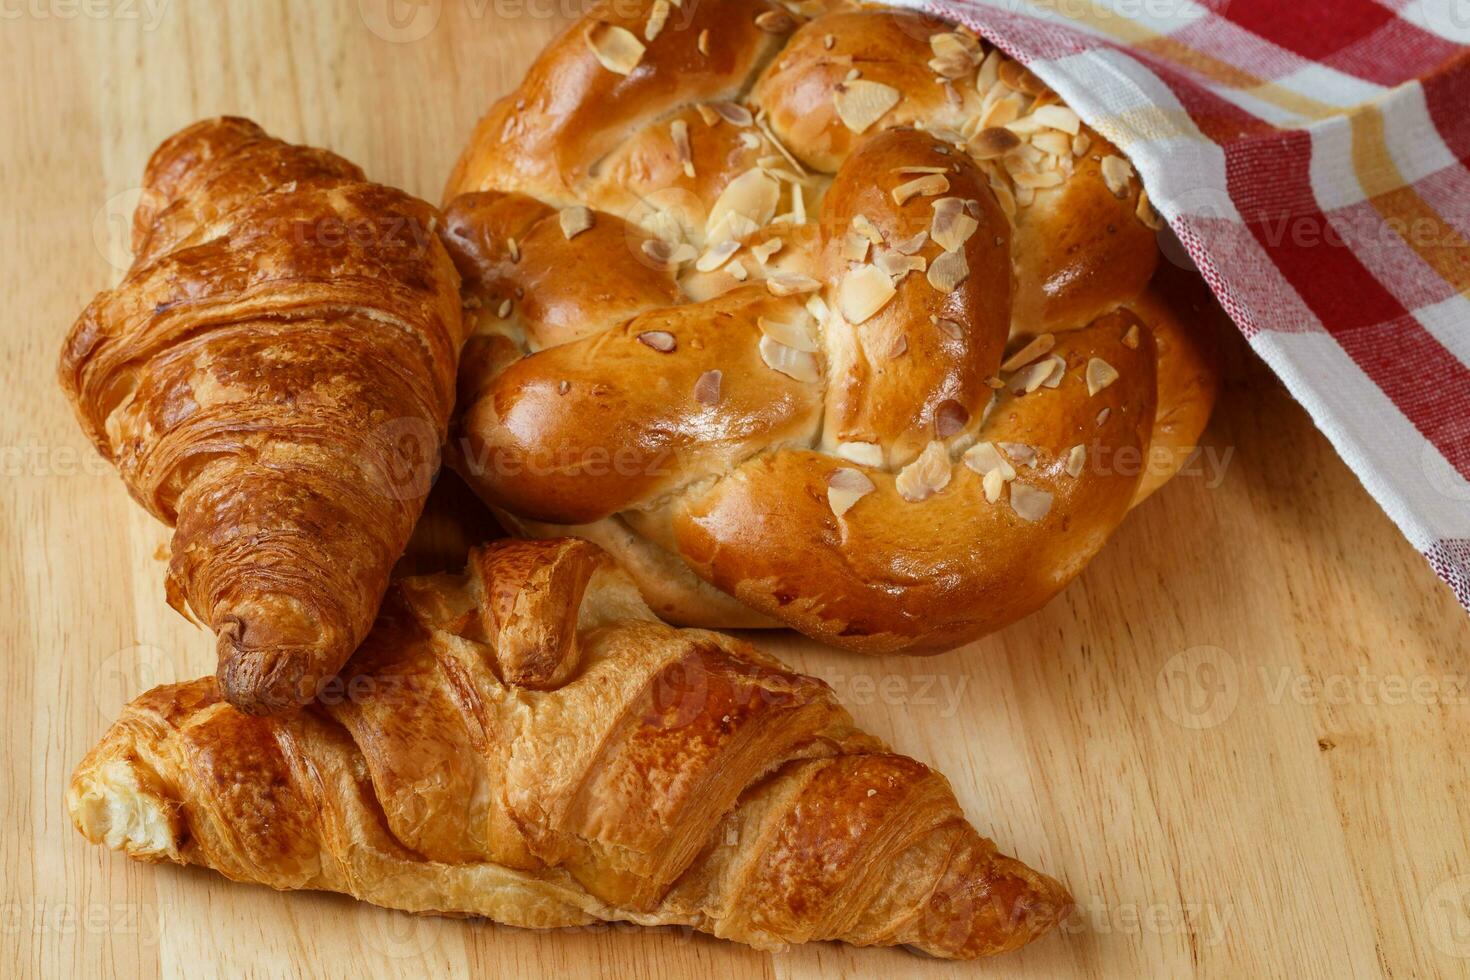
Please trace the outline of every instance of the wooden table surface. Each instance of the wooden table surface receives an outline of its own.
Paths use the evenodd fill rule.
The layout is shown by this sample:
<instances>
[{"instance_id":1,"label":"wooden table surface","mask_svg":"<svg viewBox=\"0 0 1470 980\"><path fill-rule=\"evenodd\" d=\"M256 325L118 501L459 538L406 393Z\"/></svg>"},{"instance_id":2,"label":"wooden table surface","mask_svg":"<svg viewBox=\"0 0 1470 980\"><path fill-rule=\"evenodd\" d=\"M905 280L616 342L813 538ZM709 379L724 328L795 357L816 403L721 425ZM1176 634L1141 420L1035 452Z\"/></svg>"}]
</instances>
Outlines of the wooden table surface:
<instances>
[{"instance_id":1,"label":"wooden table surface","mask_svg":"<svg viewBox=\"0 0 1470 980\"><path fill-rule=\"evenodd\" d=\"M904 952L817 945L772 955L679 932L610 927L548 934L385 912L336 896L276 893L195 870L139 865L81 841L62 811L66 777L127 699L152 685L213 670L213 640L167 609L161 589L166 531L140 510L86 444L53 380L58 346L76 312L127 265L124 234L145 159L159 140L199 116L248 114L276 134L337 149L379 178L434 199L473 122L580 3L510 0L389 6L382 0L219 3L178 0L16 0L1 5L0 306L4 311L0 440L0 685L5 692L0 790L1 976L261 975L700 976L1272 976L1470 976L1470 621L1279 385L1237 340L1229 345L1228 384L1207 435L1204 461L1133 514L1087 573L1036 616L968 648L932 659L867 659L817 649L784 635L761 638L768 648L829 681L868 728L947 773L973 822L1023 859L1066 880L1080 907L1063 931L1018 954L974 966L937 963Z\"/></svg>"}]
</instances>

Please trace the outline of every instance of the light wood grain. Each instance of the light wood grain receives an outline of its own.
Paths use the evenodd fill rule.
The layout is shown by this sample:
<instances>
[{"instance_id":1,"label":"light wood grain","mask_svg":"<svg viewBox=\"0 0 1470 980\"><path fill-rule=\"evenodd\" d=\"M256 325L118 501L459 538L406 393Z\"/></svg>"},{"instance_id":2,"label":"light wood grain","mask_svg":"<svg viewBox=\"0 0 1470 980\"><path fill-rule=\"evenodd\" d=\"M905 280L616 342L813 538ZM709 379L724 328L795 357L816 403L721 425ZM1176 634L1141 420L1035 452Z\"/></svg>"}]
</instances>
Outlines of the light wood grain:
<instances>
[{"instance_id":1,"label":"light wood grain","mask_svg":"<svg viewBox=\"0 0 1470 980\"><path fill-rule=\"evenodd\" d=\"M4 308L0 576L4 758L0 766L1 976L265 975L757 977L948 976L1436 976L1470 975L1470 690L1470 621L1277 384L1238 342L1207 448L1229 456L1222 480L1183 476L1134 514L1083 577L1037 616L969 648L927 660L871 660L820 650L787 636L760 637L768 648L830 681L869 728L947 773L974 822L1024 859L1067 880L1081 907L1064 934L981 968L933 963L905 953L819 945L773 956L681 933L608 928L547 934L383 912L335 896L281 895L202 872L140 866L83 843L66 821L60 800L67 775L126 699L152 684L212 670L212 641L164 606L159 551L166 538L87 448L52 379L58 346L70 320L95 290L118 276L99 240L122 232L146 155L167 134L202 115L246 113L279 135L335 148L381 179L433 198L474 120L580 3L426 3L414 19L385 29L384 1L207 3L116 4L104 18L58 0L5 4L0 159L0 308Z\"/></svg>"}]
</instances>

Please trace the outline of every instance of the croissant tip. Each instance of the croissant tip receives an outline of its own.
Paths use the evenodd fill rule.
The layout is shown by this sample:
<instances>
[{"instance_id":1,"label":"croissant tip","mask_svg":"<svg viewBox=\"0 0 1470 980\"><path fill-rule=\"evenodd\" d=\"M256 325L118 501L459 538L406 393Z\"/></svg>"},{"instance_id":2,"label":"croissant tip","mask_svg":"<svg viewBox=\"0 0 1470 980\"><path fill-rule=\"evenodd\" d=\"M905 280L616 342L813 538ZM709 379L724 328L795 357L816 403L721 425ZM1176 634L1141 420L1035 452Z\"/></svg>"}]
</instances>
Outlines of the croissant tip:
<instances>
[{"instance_id":1,"label":"croissant tip","mask_svg":"<svg viewBox=\"0 0 1470 980\"><path fill-rule=\"evenodd\" d=\"M274 649L244 649L237 645L225 629L221 629L219 636L219 664L216 676L221 693L230 704L243 713L256 716L285 714L294 711L313 700L317 692L318 679L310 667L311 658L301 651Z\"/></svg>"}]
</instances>

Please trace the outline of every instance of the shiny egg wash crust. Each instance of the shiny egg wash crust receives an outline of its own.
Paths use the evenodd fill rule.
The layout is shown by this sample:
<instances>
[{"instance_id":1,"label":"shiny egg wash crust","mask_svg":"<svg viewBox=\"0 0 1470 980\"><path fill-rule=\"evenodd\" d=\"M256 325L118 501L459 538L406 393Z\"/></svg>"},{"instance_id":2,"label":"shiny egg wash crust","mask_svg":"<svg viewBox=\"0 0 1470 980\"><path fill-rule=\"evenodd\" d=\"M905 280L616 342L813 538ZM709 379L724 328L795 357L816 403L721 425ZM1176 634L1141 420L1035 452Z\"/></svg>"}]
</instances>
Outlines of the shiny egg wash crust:
<instances>
[{"instance_id":1,"label":"shiny egg wash crust","mask_svg":"<svg viewBox=\"0 0 1470 980\"><path fill-rule=\"evenodd\" d=\"M543 52L521 84L482 119L446 188L446 240L465 281L463 300L470 323L449 459L519 534L580 534L602 543L630 568L655 610L675 622L716 627L789 625L824 641L870 652L941 650L1011 622L1047 601L1094 556L1128 510L1169 478L1192 449L1212 406L1216 376L1195 327L1211 314L1202 282L1159 261L1157 217L1126 159L1031 73L964 30L914 13L864 6L725 0L598 5Z\"/></svg>"}]
</instances>

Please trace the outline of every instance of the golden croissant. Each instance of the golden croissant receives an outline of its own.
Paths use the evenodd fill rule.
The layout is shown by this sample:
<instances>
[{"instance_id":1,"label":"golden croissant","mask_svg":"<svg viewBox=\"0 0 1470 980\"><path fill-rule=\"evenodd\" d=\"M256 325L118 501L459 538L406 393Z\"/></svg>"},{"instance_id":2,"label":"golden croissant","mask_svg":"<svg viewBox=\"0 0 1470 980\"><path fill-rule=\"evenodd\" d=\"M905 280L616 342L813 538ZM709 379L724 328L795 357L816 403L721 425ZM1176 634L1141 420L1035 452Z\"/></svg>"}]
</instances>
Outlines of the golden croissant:
<instances>
[{"instance_id":1,"label":"golden croissant","mask_svg":"<svg viewBox=\"0 0 1470 980\"><path fill-rule=\"evenodd\" d=\"M228 700L246 712L278 711L304 703L338 670L371 627L392 567L404 548L436 467L450 410L463 331L456 270L436 234L438 214L429 204L365 179L360 168L326 151L279 142L245 119L225 118L197 123L167 140L150 159L133 225L134 264L118 288L100 293L74 324L61 355L59 379L95 448L116 465L134 498L174 529L167 581L169 602L207 624L218 636L220 687Z\"/></svg>"},{"instance_id":2,"label":"golden croissant","mask_svg":"<svg viewBox=\"0 0 1470 980\"><path fill-rule=\"evenodd\" d=\"M790 626L824 642L870 653L931 651L967 642L1037 609L1079 573L1130 510L1185 462L1210 414L1216 377L1197 327L1212 314L1203 281L1160 262L1159 221L1129 163L1037 77L964 29L916 12L838 2L781 6L772 0L718 0L674 9L662 0L600 1L540 54L520 86L495 103L476 129L445 189L447 242L461 268L474 335L466 351L449 461L517 534L589 536L617 554L666 621L706 627Z\"/></svg>"},{"instance_id":3,"label":"golden croissant","mask_svg":"<svg viewBox=\"0 0 1470 980\"><path fill-rule=\"evenodd\" d=\"M208 866L231 878L286 889L326 889L410 912L482 915L517 926L552 927L611 921L683 926L765 949L814 940L908 946L938 957L971 958L1017 948L1053 927L1071 906L1059 883L1002 854L966 822L945 778L857 730L829 688L720 633L666 627L651 614L632 581L595 544L569 540L501 543L473 550L467 573L404 580L390 589L377 625L324 700L290 716L248 717L221 701L213 679L160 687L135 700L75 772L66 799L72 819L86 837L139 858Z\"/></svg>"}]
</instances>

